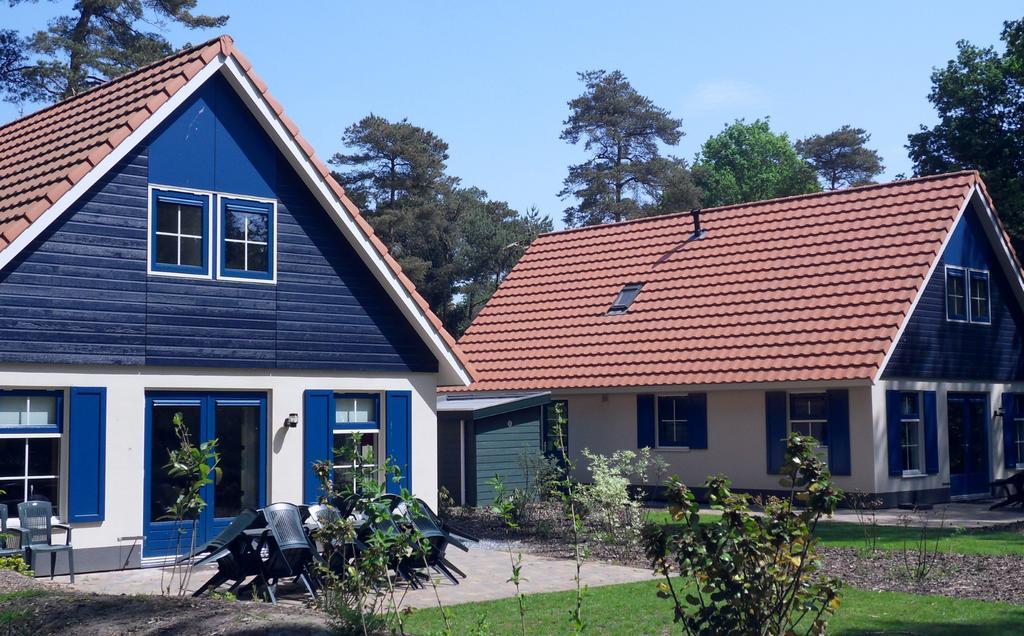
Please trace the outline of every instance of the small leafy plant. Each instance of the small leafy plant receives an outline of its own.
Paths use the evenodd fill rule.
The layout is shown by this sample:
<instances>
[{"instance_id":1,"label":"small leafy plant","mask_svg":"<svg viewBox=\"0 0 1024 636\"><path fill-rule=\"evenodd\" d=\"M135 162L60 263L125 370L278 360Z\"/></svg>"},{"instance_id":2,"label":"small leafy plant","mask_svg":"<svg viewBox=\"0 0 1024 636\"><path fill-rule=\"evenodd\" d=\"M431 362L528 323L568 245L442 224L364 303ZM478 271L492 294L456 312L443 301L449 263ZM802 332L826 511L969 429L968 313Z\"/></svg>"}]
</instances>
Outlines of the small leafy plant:
<instances>
[{"instance_id":1,"label":"small leafy plant","mask_svg":"<svg viewBox=\"0 0 1024 636\"><path fill-rule=\"evenodd\" d=\"M863 534L863 552L870 554L876 551L880 532L877 517L877 510L881 508L884 502L880 499L872 497L865 492L855 492L848 495L847 500L854 511Z\"/></svg>"},{"instance_id":2,"label":"small leafy plant","mask_svg":"<svg viewBox=\"0 0 1024 636\"><path fill-rule=\"evenodd\" d=\"M527 636L525 598L521 591L520 584L525 580L522 575L522 554L513 555L511 536L509 531L518 527L516 508L518 504L516 496L507 492L502 479L499 475L495 475L489 482L494 490L494 500L492 506L492 510L504 523L506 530L506 546L510 561L512 576L506 581L512 583L515 587L515 597L517 601L522 635Z\"/></svg>"},{"instance_id":3,"label":"small leafy plant","mask_svg":"<svg viewBox=\"0 0 1024 636\"><path fill-rule=\"evenodd\" d=\"M172 422L178 443L178 448L168 450L168 461L165 467L169 476L178 480L180 484L175 501L166 509L166 513L161 519L174 521L176 539L175 554L181 554L183 545L187 541L189 554L195 550L199 516L208 503L201 497L203 488L219 479L221 473L219 466L220 456L216 449L218 439L213 439L195 446L181 412L173 415ZM161 589L164 594L170 595L177 575L177 596L186 595L193 568L191 562L180 564L176 562L171 565L168 579L164 579L164 570L161 574Z\"/></svg>"},{"instance_id":4,"label":"small leafy plant","mask_svg":"<svg viewBox=\"0 0 1024 636\"><path fill-rule=\"evenodd\" d=\"M731 492L729 480L720 475L709 478L705 484L709 503L722 514L716 521L702 525L695 494L674 477L668 481L667 493L675 526L651 525L645 529L644 547L657 575L664 579L658 586L658 596L672 600L674 618L687 634L727 633L772 636L783 634L823 634L827 627L827 619L840 605L837 580L820 578L814 530L820 518L833 514L843 494L832 485L830 473L815 451L816 440L795 434L789 437L781 484L789 490L788 497L769 497L763 504L763 515L752 515L750 495Z\"/></svg>"}]
</instances>

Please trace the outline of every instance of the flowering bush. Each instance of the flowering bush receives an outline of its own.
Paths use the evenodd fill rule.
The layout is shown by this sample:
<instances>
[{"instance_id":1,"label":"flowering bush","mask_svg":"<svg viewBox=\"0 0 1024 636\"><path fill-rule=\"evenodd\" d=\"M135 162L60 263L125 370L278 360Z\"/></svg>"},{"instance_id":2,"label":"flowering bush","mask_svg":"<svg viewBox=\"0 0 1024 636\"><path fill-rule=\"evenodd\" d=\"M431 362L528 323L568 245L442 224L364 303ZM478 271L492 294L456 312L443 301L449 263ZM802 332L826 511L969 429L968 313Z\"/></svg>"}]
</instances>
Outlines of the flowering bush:
<instances>
[{"instance_id":1,"label":"flowering bush","mask_svg":"<svg viewBox=\"0 0 1024 636\"><path fill-rule=\"evenodd\" d=\"M653 456L649 447L638 451L628 450L616 451L609 456L593 453L585 448L582 453L586 460L591 477L590 483L580 486L579 500L582 507L586 526L596 539L609 545L620 546L627 554L639 548L642 528L647 519L641 491L630 487L634 480L646 483L650 477L665 471L665 462L659 457Z\"/></svg>"}]
</instances>

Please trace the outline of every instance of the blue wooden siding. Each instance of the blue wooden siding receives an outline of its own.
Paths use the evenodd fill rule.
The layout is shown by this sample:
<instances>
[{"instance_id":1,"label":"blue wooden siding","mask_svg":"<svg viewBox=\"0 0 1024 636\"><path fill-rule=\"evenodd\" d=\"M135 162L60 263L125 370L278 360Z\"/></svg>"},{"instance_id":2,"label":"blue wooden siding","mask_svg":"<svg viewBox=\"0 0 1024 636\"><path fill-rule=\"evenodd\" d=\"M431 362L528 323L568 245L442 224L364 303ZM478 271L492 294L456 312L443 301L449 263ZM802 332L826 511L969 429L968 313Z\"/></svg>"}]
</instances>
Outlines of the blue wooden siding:
<instances>
[{"instance_id":1,"label":"blue wooden siding","mask_svg":"<svg viewBox=\"0 0 1024 636\"><path fill-rule=\"evenodd\" d=\"M974 210L968 209L955 230L925 291L884 373L884 378L947 379L993 381L1007 381L1024 379L1024 348L1021 343L1024 330L1024 315L1015 299L1010 283L996 259L995 253ZM992 321L990 326L946 321L944 265L984 269L991 272L990 287Z\"/></svg>"},{"instance_id":2,"label":"blue wooden siding","mask_svg":"<svg viewBox=\"0 0 1024 636\"><path fill-rule=\"evenodd\" d=\"M178 115L114 169L0 274L0 358L2 362L187 366L436 372L436 359L328 216L239 100L223 91L230 90L217 75ZM278 201L278 284L147 276L147 181L167 186L219 189L236 194L266 196L269 182Z\"/></svg>"}]
</instances>

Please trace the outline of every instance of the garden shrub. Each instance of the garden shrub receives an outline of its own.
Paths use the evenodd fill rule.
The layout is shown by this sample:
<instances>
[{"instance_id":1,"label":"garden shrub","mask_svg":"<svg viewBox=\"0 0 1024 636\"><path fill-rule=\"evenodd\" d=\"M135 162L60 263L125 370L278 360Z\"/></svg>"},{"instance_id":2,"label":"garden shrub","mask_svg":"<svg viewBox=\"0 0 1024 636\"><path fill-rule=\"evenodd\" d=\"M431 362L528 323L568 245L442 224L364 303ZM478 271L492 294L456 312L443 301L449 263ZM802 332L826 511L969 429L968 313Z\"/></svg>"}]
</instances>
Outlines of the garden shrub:
<instances>
[{"instance_id":1,"label":"garden shrub","mask_svg":"<svg viewBox=\"0 0 1024 636\"><path fill-rule=\"evenodd\" d=\"M665 462L660 457L652 456L651 448L644 448L638 451L620 450L606 456L583 449L582 453L587 462L591 479L589 484L580 485L579 501L582 507L585 526L593 538L609 546L621 548L625 556L639 549L642 529L647 520L642 493L630 485L634 481L646 483L651 475L665 472Z\"/></svg>"},{"instance_id":2,"label":"garden shrub","mask_svg":"<svg viewBox=\"0 0 1024 636\"><path fill-rule=\"evenodd\" d=\"M34 574L30 566L21 555L11 555L9 556L0 556L0 570L7 570L14 571L27 576L33 576Z\"/></svg>"},{"instance_id":3,"label":"garden shrub","mask_svg":"<svg viewBox=\"0 0 1024 636\"><path fill-rule=\"evenodd\" d=\"M686 634L823 634L827 628L827 618L839 608L838 580L822 578L814 530L820 518L833 514L843 494L833 486L828 469L815 452L816 440L794 434L789 439L780 484L790 491L785 498L770 497L763 501L763 515L751 514L751 495L731 492L729 480L721 475L709 478L705 484L708 502L722 517L702 525L695 494L674 477L668 481L667 494L674 525L649 525L644 532L644 547L656 573L664 579L659 585L658 595L673 601L674 620L681 624Z\"/></svg>"}]
</instances>

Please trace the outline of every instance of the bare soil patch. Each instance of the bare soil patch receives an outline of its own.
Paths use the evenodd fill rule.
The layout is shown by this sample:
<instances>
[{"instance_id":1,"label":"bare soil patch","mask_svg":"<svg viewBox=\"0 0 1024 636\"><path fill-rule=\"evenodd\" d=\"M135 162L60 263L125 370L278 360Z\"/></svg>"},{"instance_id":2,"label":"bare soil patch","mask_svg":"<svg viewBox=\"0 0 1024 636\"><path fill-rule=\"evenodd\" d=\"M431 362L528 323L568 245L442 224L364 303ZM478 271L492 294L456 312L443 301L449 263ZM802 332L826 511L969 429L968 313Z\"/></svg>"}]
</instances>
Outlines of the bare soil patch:
<instances>
[{"instance_id":1,"label":"bare soil patch","mask_svg":"<svg viewBox=\"0 0 1024 636\"><path fill-rule=\"evenodd\" d=\"M246 635L269 634L321 635L330 633L320 612L302 607L212 599L184 599L145 595L122 596L80 593L7 571L0 571L0 634L20 635L53 634L91 634L107 636L126 634L154 635L159 634Z\"/></svg>"}]
</instances>

